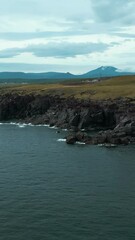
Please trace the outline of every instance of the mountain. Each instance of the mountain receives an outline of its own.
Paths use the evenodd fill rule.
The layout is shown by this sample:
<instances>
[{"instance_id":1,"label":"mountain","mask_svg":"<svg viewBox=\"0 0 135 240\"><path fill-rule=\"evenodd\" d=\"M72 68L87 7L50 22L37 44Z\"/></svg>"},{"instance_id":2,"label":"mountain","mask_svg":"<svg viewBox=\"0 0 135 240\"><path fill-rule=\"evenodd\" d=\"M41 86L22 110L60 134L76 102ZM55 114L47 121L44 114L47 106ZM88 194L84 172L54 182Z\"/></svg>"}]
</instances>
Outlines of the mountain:
<instances>
[{"instance_id":1,"label":"mountain","mask_svg":"<svg viewBox=\"0 0 135 240\"><path fill-rule=\"evenodd\" d=\"M94 70L88 72L81 75L74 75L68 72L67 73L57 72L52 72L34 73L15 72L0 72L0 82L18 82L18 83L23 81L24 82L46 82L50 82L66 80L75 79L80 79L95 78L110 77L117 76L130 75L134 75L135 73L129 72L124 72L120 71L116 68L111 66L102 66Z\"/></svg>"},{"instance_id":2,"label":"mountain","mask_svg":"<svg viewBox=\"0 0 135 240\"><path fill-rule=\"evenodd\" d=\"M74 75L68 72L66 73L56 72L52 72L36 73L32 73L16 72L0 72L0 79L62 79L66 78L64 79L69 79L74 77Z\"/></svg>"},{"instance_id":3,"label":"mountain","mask_svg":"<svg viewBox=\"0 0 135 240\"><path fill-rule=\"evenodd\" d=\"M110 66L102 66L98 68L94 70L93 70L81 75L82 78L95 78L110 77L117 76L130 75L134 75L135 73L127 72L123 72L114 67Z\"/></svg>"}]
</instances>

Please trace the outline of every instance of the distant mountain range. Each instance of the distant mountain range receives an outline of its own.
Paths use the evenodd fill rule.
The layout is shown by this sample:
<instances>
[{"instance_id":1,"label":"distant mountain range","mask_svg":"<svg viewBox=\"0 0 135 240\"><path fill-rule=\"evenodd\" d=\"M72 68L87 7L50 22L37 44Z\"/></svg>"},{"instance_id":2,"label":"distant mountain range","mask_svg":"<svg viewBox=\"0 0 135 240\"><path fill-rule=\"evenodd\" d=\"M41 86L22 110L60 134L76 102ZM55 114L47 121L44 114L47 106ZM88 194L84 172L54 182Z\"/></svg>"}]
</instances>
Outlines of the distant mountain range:
<instances>
[{"instance_id":1,"label":"distant mountain range","mask_svg":"<svg viewBox=\"0 0 135 240\"><path fill-rule=\"evenodd\" d=\"M109 77L118 76L133 75L135 74L135 71L134 73L132 72L125 72L121 71L118 69L114 67L110 66L102 66L98 68L94 70L93 70L81 75L82 78L96 78Z\"/></svg>"},{"instance_id":2,"label":"distant mountain range","mask_svg":"<svg viewBox=\"0 0 135 240\"><path fill-rule=\"evenodd\" d=\"M33 73L15 72L0 72L0 82L22 82L23 79L24 81L25 82L33 82L37 81L42 82L46 82L67 80L74 79L83 79L96 78L109 77L118 76L131 75L135 75L135 72L124 72L120 71L116 68L111 66L102 66L96 69L80 75L75 75L68 72L67 73L57 72L51 72L37 73Z\"/></svg>"}]
</instances>

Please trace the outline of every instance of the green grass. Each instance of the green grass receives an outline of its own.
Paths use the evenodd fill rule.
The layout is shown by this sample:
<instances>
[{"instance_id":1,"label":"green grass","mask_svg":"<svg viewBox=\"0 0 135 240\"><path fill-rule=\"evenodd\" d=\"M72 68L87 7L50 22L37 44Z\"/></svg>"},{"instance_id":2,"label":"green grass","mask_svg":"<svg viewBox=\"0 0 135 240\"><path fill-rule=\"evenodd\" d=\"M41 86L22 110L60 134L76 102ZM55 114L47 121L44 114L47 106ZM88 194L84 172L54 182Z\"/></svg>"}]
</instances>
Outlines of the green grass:
<instances>
[{"instance_id":1,"label":"green grass","mask_svg":"<svg viewBox=\"0 0 135 240\"><path fill-rule=\"evenodd\" d=\"M28 94L32 93L37 94L45 94L58 95L66 97L73 96L76 98L83 99L107 99L109 98L114 99L120 97L126 97L135 98L135 76L123 76L121 77L116 77L110 78L107 80L101 81L97 83L90 83L84 82L82 83L78 82L78 84L70 81L65 83L40 84L30 84L20 85L22 84L14 85L0 85L0 93L1 95L7 93L13 93L17 92L19 94Z\"/></svg>"}]
</instances>

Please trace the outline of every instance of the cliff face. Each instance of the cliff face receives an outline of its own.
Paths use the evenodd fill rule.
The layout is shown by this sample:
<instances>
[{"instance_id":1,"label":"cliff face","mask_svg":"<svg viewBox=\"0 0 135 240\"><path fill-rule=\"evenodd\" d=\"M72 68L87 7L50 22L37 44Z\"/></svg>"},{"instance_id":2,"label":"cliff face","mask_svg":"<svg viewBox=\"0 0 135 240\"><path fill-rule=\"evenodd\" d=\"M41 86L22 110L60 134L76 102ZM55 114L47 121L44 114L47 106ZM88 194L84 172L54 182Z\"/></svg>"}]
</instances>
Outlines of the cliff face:
<instances>
[{"instance_id":1,"label":"cliff face","mask_svg":"<svg viewBox=\"0 0 135 240\"><path fill-rule=\"evenodd\" d=\"M0 121L14 120L27 121L31 121L36 124L41 123L47 123L51 125L55 125L61 128L65 127L69 129L70 128L88 129L92 127L113 127L116 123L116 119L115 112L117 108L116 104L112 103L104 103L88 101L78 101L72 98L67 99L56 96L51 96L45 95L47 96L35 95L23 95L11 94L7 94L0 97Z\"/></svg>"},{"instance_id":2,"label":"cliff face","mask_svg":"<svg viewBox=\"0 0 135 240\"><path fill-rule=\"evenodd\" d=\"M71 98L66 99L58 96L40 95L29 94L27 95L20 95L13 93L0 96L0 121L22 121L27 123L30 122L34 124L50 124L50 127L54 125L58 127L63 128L72 129L76 131L83 129L88 130L94 129L99 130L105 130L98 133L92 143L111 142L115 143L115 142L119 143L117 135L120 138L124 138L129 137L129 139L124 141L133 141L135 136L135 104L133 99L122 99L102 101L92 101L84 100L82 101Z\"/></svg>"}]
</instances>

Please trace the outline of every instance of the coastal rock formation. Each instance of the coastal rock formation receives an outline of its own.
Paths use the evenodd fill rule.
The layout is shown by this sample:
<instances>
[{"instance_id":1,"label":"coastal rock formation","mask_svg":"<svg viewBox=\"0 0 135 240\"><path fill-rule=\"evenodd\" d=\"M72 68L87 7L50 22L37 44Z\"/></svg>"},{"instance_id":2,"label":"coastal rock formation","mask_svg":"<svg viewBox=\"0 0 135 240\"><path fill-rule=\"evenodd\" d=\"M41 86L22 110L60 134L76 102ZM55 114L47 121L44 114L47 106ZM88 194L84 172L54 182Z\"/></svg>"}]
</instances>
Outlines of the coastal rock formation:
<instances>
[{"instance_id":1,"label":"coastal rock formation","mask_svg":"<svg viewBox=\"0 0 135 240\"><path fill-rule=\"evenodd\" d=\"M135 103L134 99L126 98L121 98L114 100L108 99L103 101L83 100L79 100L72 98L65 98L58 96L29 94L25 94L10 93L6 94L0 95L0 121L14 121L37 124L48 124L51 126L56 126L60 128L66 128L75 132L75 134L72 133L67 139L67 143L71 143L79 141L91 144L109 143L118 144L127 144L130 142L135 142ZM94 129L97 133L92 135L80 132L84 129L86 133Z\"/></svg>"}]
</instances>

